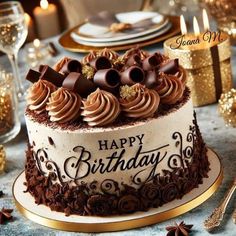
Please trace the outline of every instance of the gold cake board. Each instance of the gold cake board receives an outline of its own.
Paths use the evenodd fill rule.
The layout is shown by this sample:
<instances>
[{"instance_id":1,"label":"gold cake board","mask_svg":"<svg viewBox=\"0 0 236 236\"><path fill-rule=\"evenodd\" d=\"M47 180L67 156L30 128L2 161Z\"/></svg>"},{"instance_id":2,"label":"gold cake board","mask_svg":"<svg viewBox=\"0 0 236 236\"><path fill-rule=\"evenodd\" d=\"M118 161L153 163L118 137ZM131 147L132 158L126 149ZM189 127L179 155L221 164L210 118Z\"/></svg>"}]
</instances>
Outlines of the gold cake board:
<instances>
[{"instance_id":1,"label":"gold cake board","mask_svg":"<svg viewBox=\"0 0 236 236\"><path fill-rule=\"evenodd\" d=\"M181 199L175 200L160 207L151 209L146 212L139 212L127 215L107 217L83 216L72 215L68 217L63 213L52 211L47 207L43 205L36 205L33 197L28 193L23 192L27 187L22 183L25 182L25 173L23 172L18 176L13 185L13 194L16 205L21 214L27 218L39 224L52 228L60 230L83 232L102 232L117 231L141 227L157 223L177 216L185 213L198 206L211 197L213 193L217 190L221 183L223 178L223 172L221 163L217 154L212 149L208 148L208 156L210 164L209 178L204 178L203 183L186 195Z\"/></svg>"}]
</instances>

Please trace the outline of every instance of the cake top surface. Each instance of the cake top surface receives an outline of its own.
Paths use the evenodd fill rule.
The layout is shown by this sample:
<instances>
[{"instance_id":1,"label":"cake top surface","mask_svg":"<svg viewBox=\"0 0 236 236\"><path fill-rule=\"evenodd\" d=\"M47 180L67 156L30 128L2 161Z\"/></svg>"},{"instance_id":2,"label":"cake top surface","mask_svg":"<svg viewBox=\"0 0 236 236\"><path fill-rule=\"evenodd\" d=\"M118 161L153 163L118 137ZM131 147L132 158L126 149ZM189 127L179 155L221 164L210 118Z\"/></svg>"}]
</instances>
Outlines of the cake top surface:
<instances>
[{"instance_id":1,"label":"cake top surface","mask_svg":"<svg viewBox=\"0 0 236 236\"><path fill-rule=\"evenodd\" d=\"M47 65L41 65L38 71L30 70L25 78L33 83L29 89L27 95L27 105L26 114L34 118L35 121L42 122L50 126L74 129L82 127L113 127L122 126L123 124L132 123L165 114L177 109L183 103L189 98L189 91L185 88L186 80L186 75L184 70L178 63L178 59L171 60L167 57L158 52L151 54L138 48L133 48L120 55L113 51L106 48L100 51L93 51L86 55L81 61L67 57L63 58L52 68Z\"/></svg>"}]
</instances>

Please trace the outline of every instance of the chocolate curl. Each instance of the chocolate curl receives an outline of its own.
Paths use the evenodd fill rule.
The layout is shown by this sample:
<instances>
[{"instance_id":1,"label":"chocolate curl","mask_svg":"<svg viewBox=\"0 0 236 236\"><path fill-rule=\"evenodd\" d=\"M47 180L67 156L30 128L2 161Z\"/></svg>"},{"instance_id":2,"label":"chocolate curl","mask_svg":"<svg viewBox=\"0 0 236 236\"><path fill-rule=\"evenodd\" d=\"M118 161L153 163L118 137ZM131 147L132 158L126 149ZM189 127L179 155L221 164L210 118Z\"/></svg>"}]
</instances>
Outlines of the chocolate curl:
<instances>
[{"instance_id":1,"label":"chocolate curl","mask_svg":"<svg viewBox=\"0 0 236 236\"><path fill-rule=\"evenodd\" d=\"M158 85L157 80L157 76L155 71L153 69L152 71L148 71L146 75L146 78L144 83L146 87L151 89L156 87Z\"/></svg>"},{"instance_id":2,"label":"chocolate curl","mask_svg":"<svg viewBox=\"0 0 236 236\"><path fill-rule=\"evenodd\" d=\"M162 72L166 74L176 74L178 71L179 66L178 59L173 59L175 60L170 60L167 62L163 64L162 63L158 69L159 72Z\"/></svg>"},{"instance_id":3,"label":"chocolate curl","mask_svg":"<svg viewBox=\"0 0 236 236\"><path fill-rule=\"evenodd\" d=\"M116 88L120 83L120 75L118 71L114 69L110 68L111 69L107 69L99 70L95 73L94 78L94 83L98 85L99 87L110 90Z\"/></svg>"},{"instance_id":4,"label":"chocolate curl","mask_svg":"<svg viewBox=\"0 0 236 236\"><path fill-rule=\"evenodd\" d=\"M151 70L158 66L160 62L159 59L156 54L154 54L146 58L143 62L143 69L147 71L150 70Z\"/></svg>"},{"instance_id":5,"label":"chocolate curl","mask_svg":"<svg viewBox=\"0 0 236 236\"><path fill-rule=\"evenodd\" d=\"M60 73L57 72L50 67L46 65L45 65L42 70L41 73L40 79L43 79L48 81L54 84L55 86L60 87L61 87L63 82L65 78L65 76Z\"/></svg>"},{"instance_id":6,"label":"chocolate curl","mask_svg":"<svg viewBox=\"0 0 236 236\"><path fill-rule=\"evenodd\" d=\"M42 72L43 68L44 70L45 65L40 65L38 70L40 71L38 72Z\"/></svg>"},{"instance_id":7,"label":"chocolate curl","mask_svg":"<svg viewBox=\"0 0 236 236\"><path fill-rule=\"evenodd\" d=\"M76 72L81 73L82 71L82 67L81 63L77 60L70 59L67 63L65 63L59 72L65 74L69 74L71 72Z\"/></svg>"},{"instance_id":8,"label":"chocolate curl","mask_svg":"<svg viewBox=\"0 0 236 236\"><path fill-rule=\"evenodd\" d=\"M96 87L93 82L83 77L84 76L80 73L74 72L69 73L67 76L64 80L62 86L63 87L77 93L83 97L86 97L91 93L96 90Z\"/></svg>"},{"instance_id":9,"label":"chocolate curl","mask_svg":"<svg viewBox=\"0 0 236 236\"><path fill-rule=\"evenodd\" d=\"M132 85L138 83L142 83L144 80L144 72L140 67L136 66L132 66L122 72L121 77L121 83L125 85Z\"/></svg>"},{"instance_id":10,"label":"chocolate curl","mask_svg":"<svg viewBox=\"0 0 236 236\"><path fill-rule=\"evenodd\" d=\"M141 59L138 54L133 54L135 55L130 56L127 61L126 64L126 66L141 65Z\"/></svg>"},{"instance_id":11,"label":"chocolate curl","mask_svg":"<svg viewBox=\"0 0 236 236\"><path fill-rule=\"evenodd\" d=\"M110 61L107 57L103 56L101 56L96 58L90 62L90 65L97 70L106 69L108 69L112 67L112 65Z\"/></svg>"},{"instance_id":12,"label":"chocolate curl","mask_svg":"<svg viewBox=\"0 0 236 236\"><path fill-rule=\"evenodd\" d=\"M30 69L27 74L26 76L26 80L30 81L30 82L34 83L38 81L41 75L40 73L34 70Z\"/></svg>"}]
</instances>

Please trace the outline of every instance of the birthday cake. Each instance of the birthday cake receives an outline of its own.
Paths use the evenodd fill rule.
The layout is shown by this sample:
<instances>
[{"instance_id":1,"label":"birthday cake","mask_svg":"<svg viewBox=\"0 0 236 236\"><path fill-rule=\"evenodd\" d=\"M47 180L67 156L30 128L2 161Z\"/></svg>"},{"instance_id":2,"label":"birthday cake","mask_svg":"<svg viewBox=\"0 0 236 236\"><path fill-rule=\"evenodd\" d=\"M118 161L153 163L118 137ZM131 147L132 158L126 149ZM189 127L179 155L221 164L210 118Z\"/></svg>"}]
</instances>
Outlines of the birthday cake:
<instances>
[{"instance_id":1,"label":"birthday cake","mask_svg":"<svg viewBox=\"0 0 236 236\"><path fill-rule=\"evenodd\" d=\"M121 55L107 49L89 53L81 61L65 57L52 68L46 65L40 66L39 71L30 70L25 78L33 83L28 91L25 115L29 141L26 157L25 171L27 191L33 196L36 204L42 204L48 206L51 210L63 212L67 215L75 214L80 215L116 215L126 214L158 207L180 198L198 186L207 175L209 168L206 147L202 139L193 110L189 90L186 84L186 78L185 71L178 64L178 59L172 60L157 52L151 55L138 48L134 48Z\"/></svg>"}]
</instances>

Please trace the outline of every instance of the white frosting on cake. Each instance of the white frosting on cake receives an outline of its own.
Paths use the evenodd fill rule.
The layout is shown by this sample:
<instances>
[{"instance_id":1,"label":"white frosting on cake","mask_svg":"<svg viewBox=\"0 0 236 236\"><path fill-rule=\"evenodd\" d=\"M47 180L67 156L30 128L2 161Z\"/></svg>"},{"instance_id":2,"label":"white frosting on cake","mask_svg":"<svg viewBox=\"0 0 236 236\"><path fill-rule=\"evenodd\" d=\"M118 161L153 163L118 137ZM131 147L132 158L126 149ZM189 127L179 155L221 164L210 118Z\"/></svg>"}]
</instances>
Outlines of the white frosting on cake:
<instances>
[{"instance_id":1,"label":"white frosting on cake","mask_svg":"<svg viewBox=\"0 0 236 236\"><path fill-rule=\"evenodd\" d=\"M98 128L94 127L82 128L73 131L50 127L43 123L41 124L37 122L29 115L25 116L28 131L29 141L33 148L39 169L45 172L45 176L50 172L54 171L62 177L60 182L60 178L56 179L59 183L69 181L73 185L83 182L88 183L95 181L101 182L105 180L110 179L117 181L119 184L123 183L128 184L137 188L142 183L158 174L163 175L162 170L171 170L175 167L186 166L186 161L191 162L193 145L191 137L192 132L190 128L193 126L193 112L191 98L184 105L177 110L166 115L155 118L150 118L143 121L139 121L117 127Z\"/></svg>"}]
</instances>

